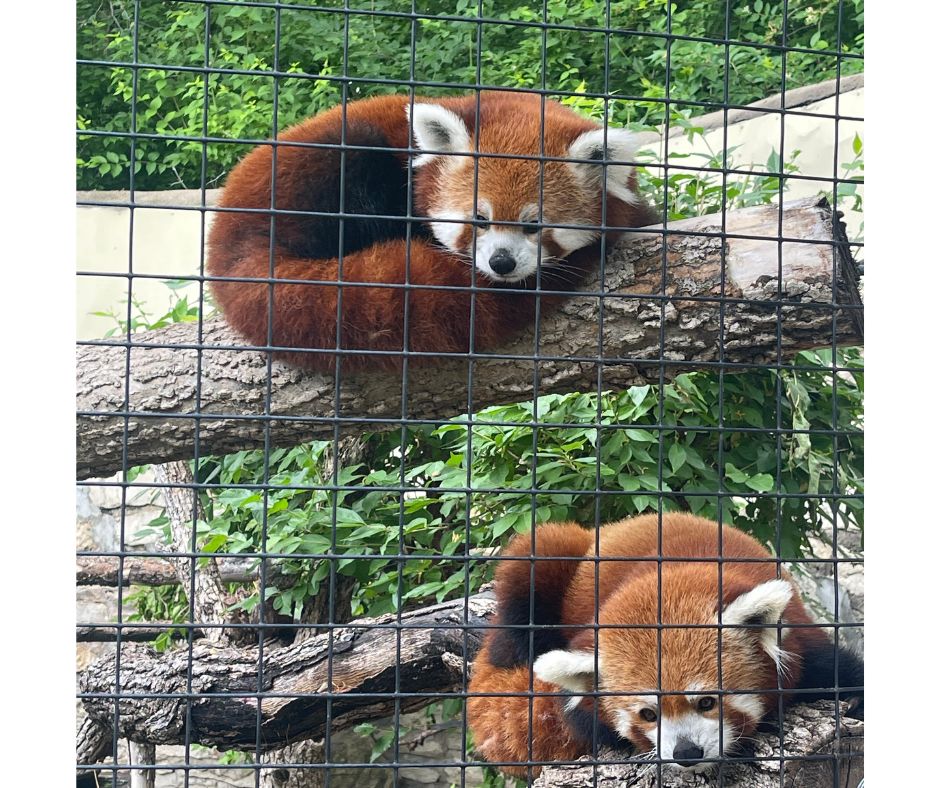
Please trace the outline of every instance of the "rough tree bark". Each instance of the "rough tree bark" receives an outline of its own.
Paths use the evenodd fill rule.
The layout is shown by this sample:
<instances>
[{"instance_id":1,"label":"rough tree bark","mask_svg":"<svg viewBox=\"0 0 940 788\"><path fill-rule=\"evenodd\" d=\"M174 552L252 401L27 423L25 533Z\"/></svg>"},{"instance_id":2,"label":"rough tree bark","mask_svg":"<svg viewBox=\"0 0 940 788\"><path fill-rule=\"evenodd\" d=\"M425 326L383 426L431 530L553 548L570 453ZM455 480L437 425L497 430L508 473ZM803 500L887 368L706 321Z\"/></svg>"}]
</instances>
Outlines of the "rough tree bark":
<instances>
[{"instance_id":1,"label":"rough tree bark","mask_svg":"<svg viewBox=\"0 0 940 788\"><path fill-rule=\"evenodd\" d=\"M194 644L191 663L186 650L159 654L145 645L123 645L119 688L115 686L115 660L110 656L93 663L82 675L79 683L87 715L110 729L114 721L114 693L120 694L119 736L156 744L183 743L187 705L191 708L190 740L205 745L253 751L256 745L260 686L260 745L266 752L300 740L323 738L326 725L326 696L332 679L331 731L337 731L360 722L392 714L397 670L400 692L418 694L400 699L402 713L425 706L430 700L419 693L453 692L462 688L463 667L478 650L485 624L495 611L495 600L488 592L470 597L465 618L463 599L403 614L400 629L394 616L352 622L345 626L286 647L266 648L260 658L258 648L221 648L202 641ZM187 692L187 676L192 680L192 690Z\"/></svg>"},{"instance_id":2,"label":"rough tree bark","mask_svg":"<svg viewBox=\"0 0 940 788\"><path fill-rule=\"evenodd\" d=\"M760 733L754 738L752 754L737 763L733 761L723 764L721 773L708 777L701 775L675 775L664 769L660 779L656 766L640 763L611 763L595 767L575 765L545 767L534 783L535 788L643 788L713 786L732 788L856 788L863 776L864 724L859 720L846 716L846 704L842 704L837 722L833 702L821 702L790 707L785 713L782 728L784 734L783 751L780 746L780 725ZM617 753L601 752L598 761L617 761Z\"/></svg>"},{"instance_id":3,"label":"rough tree bark","mask_svg":"<svg viewBox=\"0 0 940 788\"><path fill-rule=\"evenodd\" d=\"M776 363L779 350L785 358L802 348L862 342L861 310L842 307L860 304L856 272L840 226L825 203L806 199L787 204L781 213L774 205L726 213L726 239L720 238L720 214L670 223L665 251L658 232L630 238L609 250L603 285L596 275L583 286L586 292L604 291L603 337L599 337L599 297L590 295L574 296L543 316L539 334L539 393L566 392L596 387L599 339L603 350L603 380L612 389L659 379L661 358L665 358L667 377L705 362L718 361L721 335L725 363ZM293 445L309 438L332 437L336 417L365 416L376 421L342 425L346 433L396 428L402 418L442 420L467 412L467 359L438 360L434 365L409 370L408 402L402 403L399 378L383 374L344 375L336 413L333 377L303 372L275 362L270 377L270 411L266 411L269 377L265 354L250 349L220 321L204 323L201 350L191 323L135 336L132 349L111 341L80 346L77 360L78 478L101 477L122 469L127 415L126 462L130 466L190 457L197 423L203 454L219 454L261 446L270 424L270 446ZM481 357L473 361L473 409L532 397L532 365L511 357L535 352L535 332L532 328L509 341L498 358ZM125 402L126 353L130 353L129 399ZM197 388L197 356L201 351L201 385ZM725 296L723 303L688 299ZM665 302L644 296L664 294L670 297ZM233 344L245 349L214 349Z\"/></svg>"}]
</instances>

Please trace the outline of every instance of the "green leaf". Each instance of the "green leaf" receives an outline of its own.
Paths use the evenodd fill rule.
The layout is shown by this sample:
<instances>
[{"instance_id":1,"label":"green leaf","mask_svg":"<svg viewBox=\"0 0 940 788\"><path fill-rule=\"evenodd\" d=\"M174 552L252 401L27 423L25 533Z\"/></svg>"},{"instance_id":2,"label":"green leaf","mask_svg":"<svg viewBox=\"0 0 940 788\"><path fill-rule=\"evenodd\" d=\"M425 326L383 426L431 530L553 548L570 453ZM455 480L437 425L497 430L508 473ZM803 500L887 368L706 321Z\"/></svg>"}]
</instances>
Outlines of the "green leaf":
<instances>
[{"instance_id":1,"label":"green leaf","mask_svg":"<svg viewBox=\"0 0 940 788\"><path fill-rule=\"evenodd\" d=\"M732 463L726 461L725 468L725 474L730 480L736 483L743 483L747 481L748 477L744 472L740 470Z\"/></svg>"},{"instance_id":2,"label":"green leaf","mask_svg":"<svg viewBox=\"0 0 940 788\"><path fill-rule=\"evenodd\" d=\"M746 486L758 492L767 492L773 489L775 484L774 477L767 473L762 473L751 477L745 480Z\"/></svg>"},{"instance_id":3,"label":"green leaf","mask_svg":"<svg viewBox=\"0 0 940 788\"><path fill-rule=\"evenodd\" d=\"M673 443L668 452L668 458L672 467L673 473L677 472L686 462L686 451L684 446L677 442L678 443Z\"/></svg>"}]
</instances>

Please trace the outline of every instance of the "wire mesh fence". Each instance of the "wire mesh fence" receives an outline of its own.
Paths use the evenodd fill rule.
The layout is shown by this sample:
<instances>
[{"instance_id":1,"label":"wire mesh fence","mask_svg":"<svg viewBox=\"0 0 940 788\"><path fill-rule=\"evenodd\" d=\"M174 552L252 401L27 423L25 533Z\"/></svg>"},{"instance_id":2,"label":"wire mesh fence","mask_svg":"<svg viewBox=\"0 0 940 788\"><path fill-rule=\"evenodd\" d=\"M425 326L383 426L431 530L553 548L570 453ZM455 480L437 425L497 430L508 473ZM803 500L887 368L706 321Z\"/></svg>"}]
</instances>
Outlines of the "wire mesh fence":
<instances>
[{"instance_id":1,"label":"wire mesh fence","mask_svg":"<svg viewBox=\"0 0 940 788\"><path fill-rule=\"evenodd\" d=\"M596 2L316 3L139 0L78 6L79 312L78 385L79 784L186 785L667 785L694 772L715 785L859 785L861 778L863 431L861 3Z\"/></svg>"}]
</instances>

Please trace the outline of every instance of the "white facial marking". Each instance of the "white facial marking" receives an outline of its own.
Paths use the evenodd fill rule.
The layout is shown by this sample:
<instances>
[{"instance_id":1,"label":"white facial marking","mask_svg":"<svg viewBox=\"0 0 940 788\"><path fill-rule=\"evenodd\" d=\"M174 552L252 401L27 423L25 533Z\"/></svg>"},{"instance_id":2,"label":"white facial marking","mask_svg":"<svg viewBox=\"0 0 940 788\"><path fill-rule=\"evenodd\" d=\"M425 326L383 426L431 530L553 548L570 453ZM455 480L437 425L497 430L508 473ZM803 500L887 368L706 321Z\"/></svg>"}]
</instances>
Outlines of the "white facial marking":
<instances>
[{"instance_id":1,"label":"white facial marking","mask_svg":"<svg viewBox=\"0 0 940 788\"><path fill-rule=\"evenodd\" d=\"M589 245L595 241L599 236L600 232L583 229L559 228L552 230L552 238L562 249L564 255Z\"/></svg>"},{"instance_id":2,"label":"white facial marking","mask_svg":"<svg viewBox=\"0 0 940 788\"><path fill-rule=\"evenodd\" d=\"M725 696L724 703L755 721L760 720L764 713L764 704L758 695L754 694L734 694Z\"/></svg>"},{"instance_id":3,"label":"white facial marking","mask_svg":"<svg viewBox=\"0 0 940 788\"><path fill-rule=\"evenodd\" d=\"M482 233L477 232L475 261L477 268L489 277L498 281L517 282L532 276L536 271L539 258L537 240L537 234L527 236L518 229L512 229L492 227ZM497 273L489 263L493 256L500 249L511 255L515 261L515 267L510 271L503 274Z\"/></svg>"},{"instance_id":4,"label":"white facial marking","mask_svg":"<svg viewBox=\"0 0 940 788\"><path fill-rule=\"evenodd\" d=\"M463 212L446 208L431 212L431 219L445 219L457 221L431 221L430 225L435 238L442 244L453 251L460 251L458 241L463 229L463 223L469 219Z\"/></svg>"},{"instance_id":5,"label":"white facial marking","mask_svg":"<svg viewBox=\"0 0 940 788\"><path fill-rule=\"evenodd\" d=\"M619 734L624 738L629 738L631 732L633 716L629 711L622 709L617 709L615 713L615 726Z\"/></svg>"},{"instance_id":6,"label":"white facial marking","mask_svg":"<svg viewBox=\"0 0 940 788\"><path fill-rule=\"evenodd\" d=\"M719 721L693 712L689 712L676 717L665 717L660 720L658 753L662 759L670 760L675 758L675 749L680 739L687 739L703 750L702 758L716 758L720 756L719 743ZM704 771L712 768L710 764L696 764L691 767L683 767L678 764L671 765L691 771ZM727 735L728 731L727 726L723 726L724 746L727 748L731 742ZM651 730L649 734L654 742L656 741L656 730Z\"/></svg>"},{"instance_id":7,"label":"white facial marking","mask_svg":"<svg viewBox=\"0 0 940 788\"><path fill-rule=\"evenodd\" d=\"M595 653L560 650L553 650L538 657L534 662L533 669L535 676L544 681L558 685L563 688L576 692L582 692L593 689L595 672Z\"/></svg>"}]
</instances>

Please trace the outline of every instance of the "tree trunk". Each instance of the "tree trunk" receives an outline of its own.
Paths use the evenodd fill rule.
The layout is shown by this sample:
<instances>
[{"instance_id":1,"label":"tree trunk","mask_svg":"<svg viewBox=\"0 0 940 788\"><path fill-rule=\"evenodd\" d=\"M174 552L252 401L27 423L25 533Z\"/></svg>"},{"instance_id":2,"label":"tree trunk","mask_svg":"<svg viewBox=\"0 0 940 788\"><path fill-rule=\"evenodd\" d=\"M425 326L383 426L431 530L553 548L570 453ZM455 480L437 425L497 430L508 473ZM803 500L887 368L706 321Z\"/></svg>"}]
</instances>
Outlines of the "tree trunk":
<instances>
[{"instance_id":1,"label":"tree trunk","mask_svg":"<svg viewBox=\"0 0 940 788\"><path fill-rule=\"evenodd\" d=\"M602 281L594 274L578 294L542 316L536 349L534 327L509 340L498 357L490 355L467 359L434 359L432 364L410 366L406 402L398 375L365 373L343 377L337 414L333 375L306 373L275 361L269 377L266 355L247 347L221 320L204 323L202 346L191 323L135 335L129 352L123 341L105 340L81 345L77 357L78 478L103 477L121 469L125 461L130 466L190 457L198 423L203 454L221 454L263 446L267 427L272 448L333 435L337 415L367 416L374 421L341 425L346 433L398 428L402 420L445 420L468 410L468 363L473 363L472 409L533 397L532 362L518 360L539 351L539 394L596 389L599 362L603 364L603 384L613 389L658 380L663 366L666 378L706 363L767 364L806 348L863 342L857 275L841 226L824 202L801 200L779 207L763 206L726 213L723 240L720 214L670 223L665 251L660 230L626 239L609 250ZM128 351L130 355L129 402L124 398ZM196 411L198 389L201 421L184 417ZM204 348L197 368L197 347ZM604 304L601 337L600 303Z\"/></svg>"},{"instance_id":2,"label":"tree trunk","mask_svg":"<svg viewBox=\"0 0 940 788\"><path fill-rule=\"evenodd\" d=\"M101 762L111 753L113 745L113 722L103 722L86 716L80 725L76 738L76 762L79 766L84 765L93 765ZM92 784L97 775L96 771L88 771L78 770L78 778Z\"/></svg>"},{"instance_id":3,"label":"tree trunk","mask_svg":"<svg viewBox=\"0 0 940 788\"><path fill-rule=\"evenodd\" d=\"M154 769L134 769L133 766L148 765L153 766L156 762L156 750L155 745L129 741L128 745L130 766L130 788L155 788L155 780L156 774Z\"/></svg>"},{"instance_id":4,"label":"tree trunk","mask_svg":"<svg viewBox=\"0 0 940 788\"><path fill-rule=\"evenodd\" d=\"M673 786L722 786L726 788L857 788L864 774L863 763L864 726L861 721L845 716L847 704L841 704L838 725L832 702L822 701L807 705L792 706L785 712L783 726L784 746L781 754L779 726L755 736L753 751L740 760L721 764L721 771L709 776L699 775L679 776L664 767L661 776L656 766L648 763L610 763L596 767L575 765L545 767L534 783L535 788L653 788ZM617 761L621 756L611 752L601 752L597 761Z\"/></svg>"}]
</instances>

